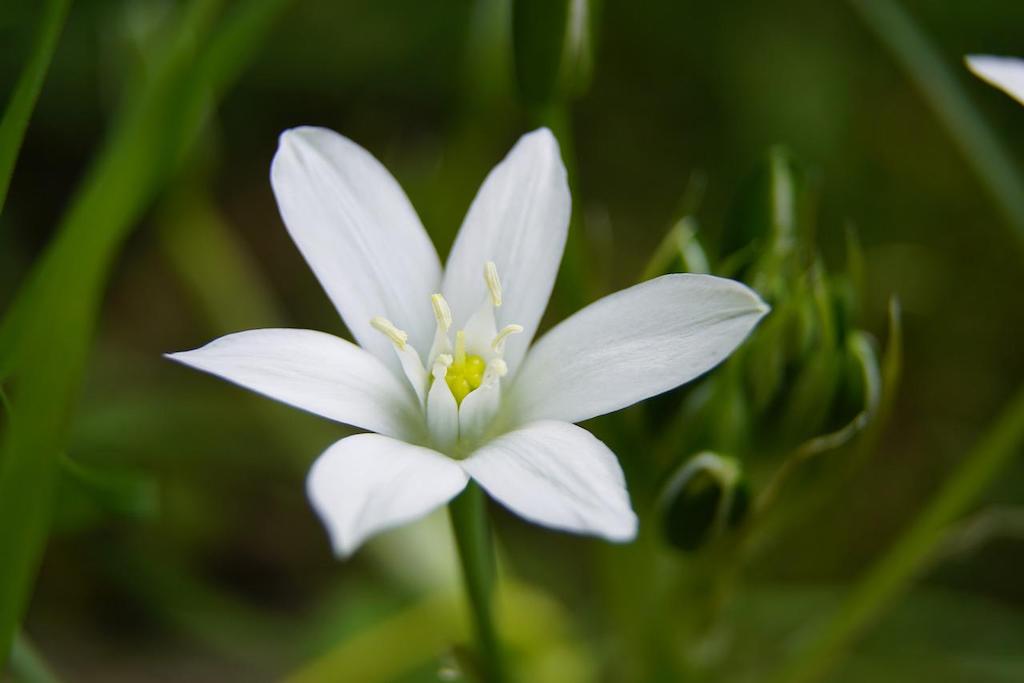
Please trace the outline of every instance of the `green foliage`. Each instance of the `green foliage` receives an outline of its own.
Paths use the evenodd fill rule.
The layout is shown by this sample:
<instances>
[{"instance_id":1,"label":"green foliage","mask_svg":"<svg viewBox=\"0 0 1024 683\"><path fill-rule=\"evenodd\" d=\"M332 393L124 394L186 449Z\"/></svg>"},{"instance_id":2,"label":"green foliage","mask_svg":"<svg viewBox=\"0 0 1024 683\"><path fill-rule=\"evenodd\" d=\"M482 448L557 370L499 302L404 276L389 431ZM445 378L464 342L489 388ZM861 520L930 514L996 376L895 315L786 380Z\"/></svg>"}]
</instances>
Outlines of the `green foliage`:
<instances>
[{"instance_id":1,"label":"green foliage","mask_svg":"<svg viewBox=\"0 0 1024 683\"><path fill-rule=\"evenodd\" d=\"M828 466L829 471L846 471L867 443L865 432L870 428L877 436L886 414L880 410L883 393L890 402L899 380L898 320L889 335L898 345L882 359L887 371L882 373L872 337L857 327L863 289L863 257L853 229L847 231L846 271L830 275L814 243L813 195L807 180L809 174L785 149L773 147L741 188L727 231L723 234L711 272L742 277L774 307L737 354L698 389L686 393L673 425L665 447L680 464L661 495L666 502L665 523L669 541L683 550L696 551L733 524L726 524L732 500L723 493L732 490L745 466L760 474L750 484L758 500L751 528L782 493L784 484L812 459L843 449L845 456ZM704 252L696 231L696 219L688 215L672 227L650 261L645 275L654 276L695 262L701 265ZM698 468L705 476L695 477L694 464L711 455L698 452L708 449L738 458L730 467ZM711 479L714 471L736 473L730 477ZM824 478L818 474L818 489L824 486Z\"/></svg>"},{"instance_id":2,"label":"green foliage","mask_svg":"<svg viewBox=\"0 0 1024 683\"><path fill-rule=\"evenodd\" d=\"M203 41L219 9L216 2L195 1L184 13L176 34L155 61L155 73L127 108L58 231L58 237L33 271L0 326L0 376L10 383L12 408L0 451L0 546L10 550L0 570L0 653L8 650L45 538L58 458L67 429L68 416L82 374L102 291L116 250L164 180L181 161L211 102L211 94L220 90L241 65L282 4L273 0L251 4L240 10L209 41Z\"/></svg>"},{"instance_id":3,"label":"green foliage","mask_svg":"<svg viewBox=\"0 0 1024 683\"><path fill-rule=\"evenodd\" d=\"M43 7L30 57L16 85L0 123L0 211L2 211L17 158L31 115L42 86L70 5L70 0L47 0Z\"/></svg>"},{"instance_id":4,"label":"green foliage","mask_svg":"<svg viewBox=\"0 0 1024 683\"><path fill-rule=\"evenodd\" d=\"M1024 320L1012 304L1021 281L1013 240L973 183L976 172L1013 227L1021 227L1023 193L1015 156L1021 112L974 83L978 101L1005 132L990 130L957 71L963 45L1008 52L1023 10L1010 2L950 9L919 5L920 24L890 0L853 0L845 6L799 1L783 13L758 2L614 4L584 2L300 3L283 16L284 0L78 3L37 108L33 110L67 3L50 0L33 9L0 9L0 37L20 47L0 56L0 79L11 76L0 139L0 187L5 187L30 115L29 142L0 230L0 299L9 304L0 323L0 642L14 634L9 668L16 680L53 680L58 675L132 679L150 671L188 680L400 681L473 680L480 668L445 519L386 534L348 563L335 562L302 494L309 459L347 430L166 366L159 353L242 328L291 324L341 332L339 322L286 238L265 179L275 133L305 122L334 127L364 144L396 171L438 245L449 243L478 182L508 141L534 125L549 125L559 137L571 176L575 216L551 321L634 279L685 270L742 278L767 298L773 310L733 358L689 387L587 425L619 455L641 523L641 538L625 547L531 529L493 505L499 578L494 616L511 680L534 681L968 680L995 683L1020 680L1019 539L1002 538L979 549L947 546L948 533L994 480L1016 501L1023 419L1014 344ZM78 165L107 119L109 131L80 183ZM254 68L222 109L215 104L249 59ZM21 619L46 542L50 546L27 621ZM774 140L745 182L732 177ZM989 430L984 423L1006 396L1015 397ZM675 209L672 192L693 177Z\"/></svg>"},{"instance_id":5,"label":"green foliage","mask_svg":"<svg viewBox=\"0 0 1024 683\"><path fill-rule=\"evenodd\" d=\"M596 2L589 0L514 0L512 21L514 54L517 82L523 99L528 105L542 107L566 100L587 89L593 69L592 25Z\"/></svg>"},{"instance_id":6,"label":"green foliage","mask_svg":"<svg viewBox=\"0 0 1024 683\"><path fill-rule=\"evenodd\" d=\"M661 503L665 535L669 543L684 551L696 550L728 529L736 527L743 521L749 506L749 489L743 477L740 463L707 451L696 455L684 464L670 479L664 491Z\"/></svg>"}]
</instances>

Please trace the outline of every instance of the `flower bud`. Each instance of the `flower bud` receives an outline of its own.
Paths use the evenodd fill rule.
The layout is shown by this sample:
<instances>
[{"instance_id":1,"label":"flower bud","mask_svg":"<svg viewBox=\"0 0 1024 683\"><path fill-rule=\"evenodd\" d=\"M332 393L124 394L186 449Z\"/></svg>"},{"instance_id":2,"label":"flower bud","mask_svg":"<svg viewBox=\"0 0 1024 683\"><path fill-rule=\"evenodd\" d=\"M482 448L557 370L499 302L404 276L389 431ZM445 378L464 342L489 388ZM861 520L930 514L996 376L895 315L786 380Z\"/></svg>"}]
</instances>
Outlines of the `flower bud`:
<instances>
[{"instance_id":1,"label":"flower bud","mask_svg":"<svg viewBox=\"0 0 1024 683\"><path fill-rule=\"evenodd\" d=\"M813 225L807 174L783 147L773 147L744 183L721 245L724 273L734 273L756 289L773 304L787 292L787 283L804 265L803 261L812 253Z\"/></svg>"},{"instance_id":2,"label":"flower bud","mask_svg":"<svg viewBox=\"0 0 1024 683\"><path fill-rule=\"evenodd\" d=\"M660 503L664 534L669 543L684 551L694 551L718 537L725 531L738 525L744 518L749 507L749 492L739 461L707 450L692 457L677 470L663 490Z\"/></svg>"}]
</instances>

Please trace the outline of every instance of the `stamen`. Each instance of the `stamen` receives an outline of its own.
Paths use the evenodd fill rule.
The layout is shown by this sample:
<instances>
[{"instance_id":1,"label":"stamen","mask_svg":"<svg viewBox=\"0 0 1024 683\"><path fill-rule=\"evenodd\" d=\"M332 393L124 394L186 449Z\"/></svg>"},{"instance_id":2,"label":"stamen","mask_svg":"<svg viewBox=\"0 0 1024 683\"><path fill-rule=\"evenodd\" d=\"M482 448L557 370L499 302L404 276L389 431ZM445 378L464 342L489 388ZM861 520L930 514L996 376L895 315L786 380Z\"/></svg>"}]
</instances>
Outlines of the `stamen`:
<instances>
[{"instance_id":1,"label":"stamen","mask_svg":"<svg viewBox=\"0 0 1024 683\"><path fill-rule=\"evenodd\" d=\"M504 377L508 372L508 368L507 364L503 359L495 358L488 364L488 370L492 370L497 377Z\"/></svg>"},{"instance_id":2,"label":"stamen","mask_svg":"<svg viewBox=\"0 0 1024 683\"><path fill-rule=\"evenodd\" d=\"M504 377L508 372L508 366L501 358L493 358L487 365L481 381L481 386L489 388L493 388L500 378Z\"/></svg>"},{"instance_id":3,"label":"stamen","mask_svg":"<svg viewBox=\"0 0 1024 683\"><path fill-rule=\"evenodd\" d=\"M431 296L431 302L436 320L442 331L446 333L452 324L452 315L449 305L441 293L436 293Z\"/></svg>"},{"instance_id":4,"label":"stamen","mask_svg":"<svg viewBox=\"0 0 1024 683\"><path fill-rule=\"evenodd\" d=\"M504 349L505 343L508 337L514 334L522 333L524 329L521 325L515 324L510 324L501 329L494 338L491 343L493 350L498 353L502 353Z\"/></svg>"},{"instance_id":5,"label":"stamen","mask_svg":"<svg viewBox=\"0 0 1024 683\"><path fill-rule=\"evenodd\" d=\"M458 367L464 366L466 360L465 343L465 334L464 330L459 330L456 334L454 364Z\"/></svg>"},{"instance_id":6,"label":"stamen","mask_svg":"<svg viewBox=\"0 0 1024 683\"><path fill-rule=\"evenodd\" d=\"M380 316L376 316L370 320L371 326L378 331L386 335L400 350L404 350L406 344L408 340L408 334L404 331L396 327L392 322L385 318Z\"/></svg>"},{"instance_id":7,"label":"stamen","mask_svg":"<svg viewBox=\"0 0 1024 683\"><path fill-rule=\"evenodd\" d=\"M500 307L502 303L502 292L501 283L498 274L496 264L492 261L485 262L484 276L489 291L492 304L495 307Z\"/></svg>"}]
</instances>

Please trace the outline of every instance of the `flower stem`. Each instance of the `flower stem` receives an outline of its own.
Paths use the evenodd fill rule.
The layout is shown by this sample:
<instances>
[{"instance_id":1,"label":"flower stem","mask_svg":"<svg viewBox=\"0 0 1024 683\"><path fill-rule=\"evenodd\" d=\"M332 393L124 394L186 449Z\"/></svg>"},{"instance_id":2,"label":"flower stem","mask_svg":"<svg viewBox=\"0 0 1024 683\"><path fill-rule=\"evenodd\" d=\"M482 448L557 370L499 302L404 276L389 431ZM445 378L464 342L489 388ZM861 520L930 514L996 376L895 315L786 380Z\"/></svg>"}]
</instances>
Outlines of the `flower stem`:
<instances>
[{"instance_id":1,"label":"flower stem","mask_svg":"<svg viewBox=\"0 0 1024 683\"><path fill-rule=\"evenodd\" d=\"M488 683L503 683L506 679L492 610L496 567L489 520L487 516L483 491L476 483L470 482L466 489L449 504L450 517L460 559L465 587L473 618L480 666L484 680Z\"/></svg>"}]
</instances>

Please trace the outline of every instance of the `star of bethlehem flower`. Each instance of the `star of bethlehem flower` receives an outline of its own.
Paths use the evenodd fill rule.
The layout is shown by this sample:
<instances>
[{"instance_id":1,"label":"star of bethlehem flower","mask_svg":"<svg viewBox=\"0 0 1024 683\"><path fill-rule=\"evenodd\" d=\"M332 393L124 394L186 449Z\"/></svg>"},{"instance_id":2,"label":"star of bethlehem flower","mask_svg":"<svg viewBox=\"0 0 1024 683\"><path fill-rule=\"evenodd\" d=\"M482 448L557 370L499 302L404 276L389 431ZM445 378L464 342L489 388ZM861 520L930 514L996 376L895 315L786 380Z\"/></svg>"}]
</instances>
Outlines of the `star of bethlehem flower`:
<instances>
[{"instance_id":1,"label":"star of bethlehem flower","mask_svg":"<svg viewBox=\"0 0 1024 683\"><path fill-rule=\"evenodd\" d=\"M990 84L1002 90L1024 105L1024 60L1017 58L982 55L970 55L965 58L968 68L976 75Z\"/></svg>"},{"instance_id":2,"label":"star of bethlehem flower","mask_svg":"<svg viewBox=\"0 0 1024 683\"><path fill-rule=\"evenodd\" d=\"M230 334L193 351L172 354L168 357L310 412L372 432L346 437L328 448L314 463L307 478L308 497L328 530L336 554L347 557L370 535L423 516L456 496L472 477L492 498L527 520L553 528L625 542L635 537L637 526L621 468L609 448L575 423L622 408L685 383L720 363L747 335L768 309L754 292L737 282L705 275L670 274L623 290L591 304L531 343L550 296L566 240L571 200L557 142L546 128L525 135L488 176L471 205L443 270L433 245L399 184L370 153L341 135L323 128L303 127L283 132L270 174L279 209L290 234L359 345L322 332L294 329L261 329Z\"/></svg>"}]
</instances>

